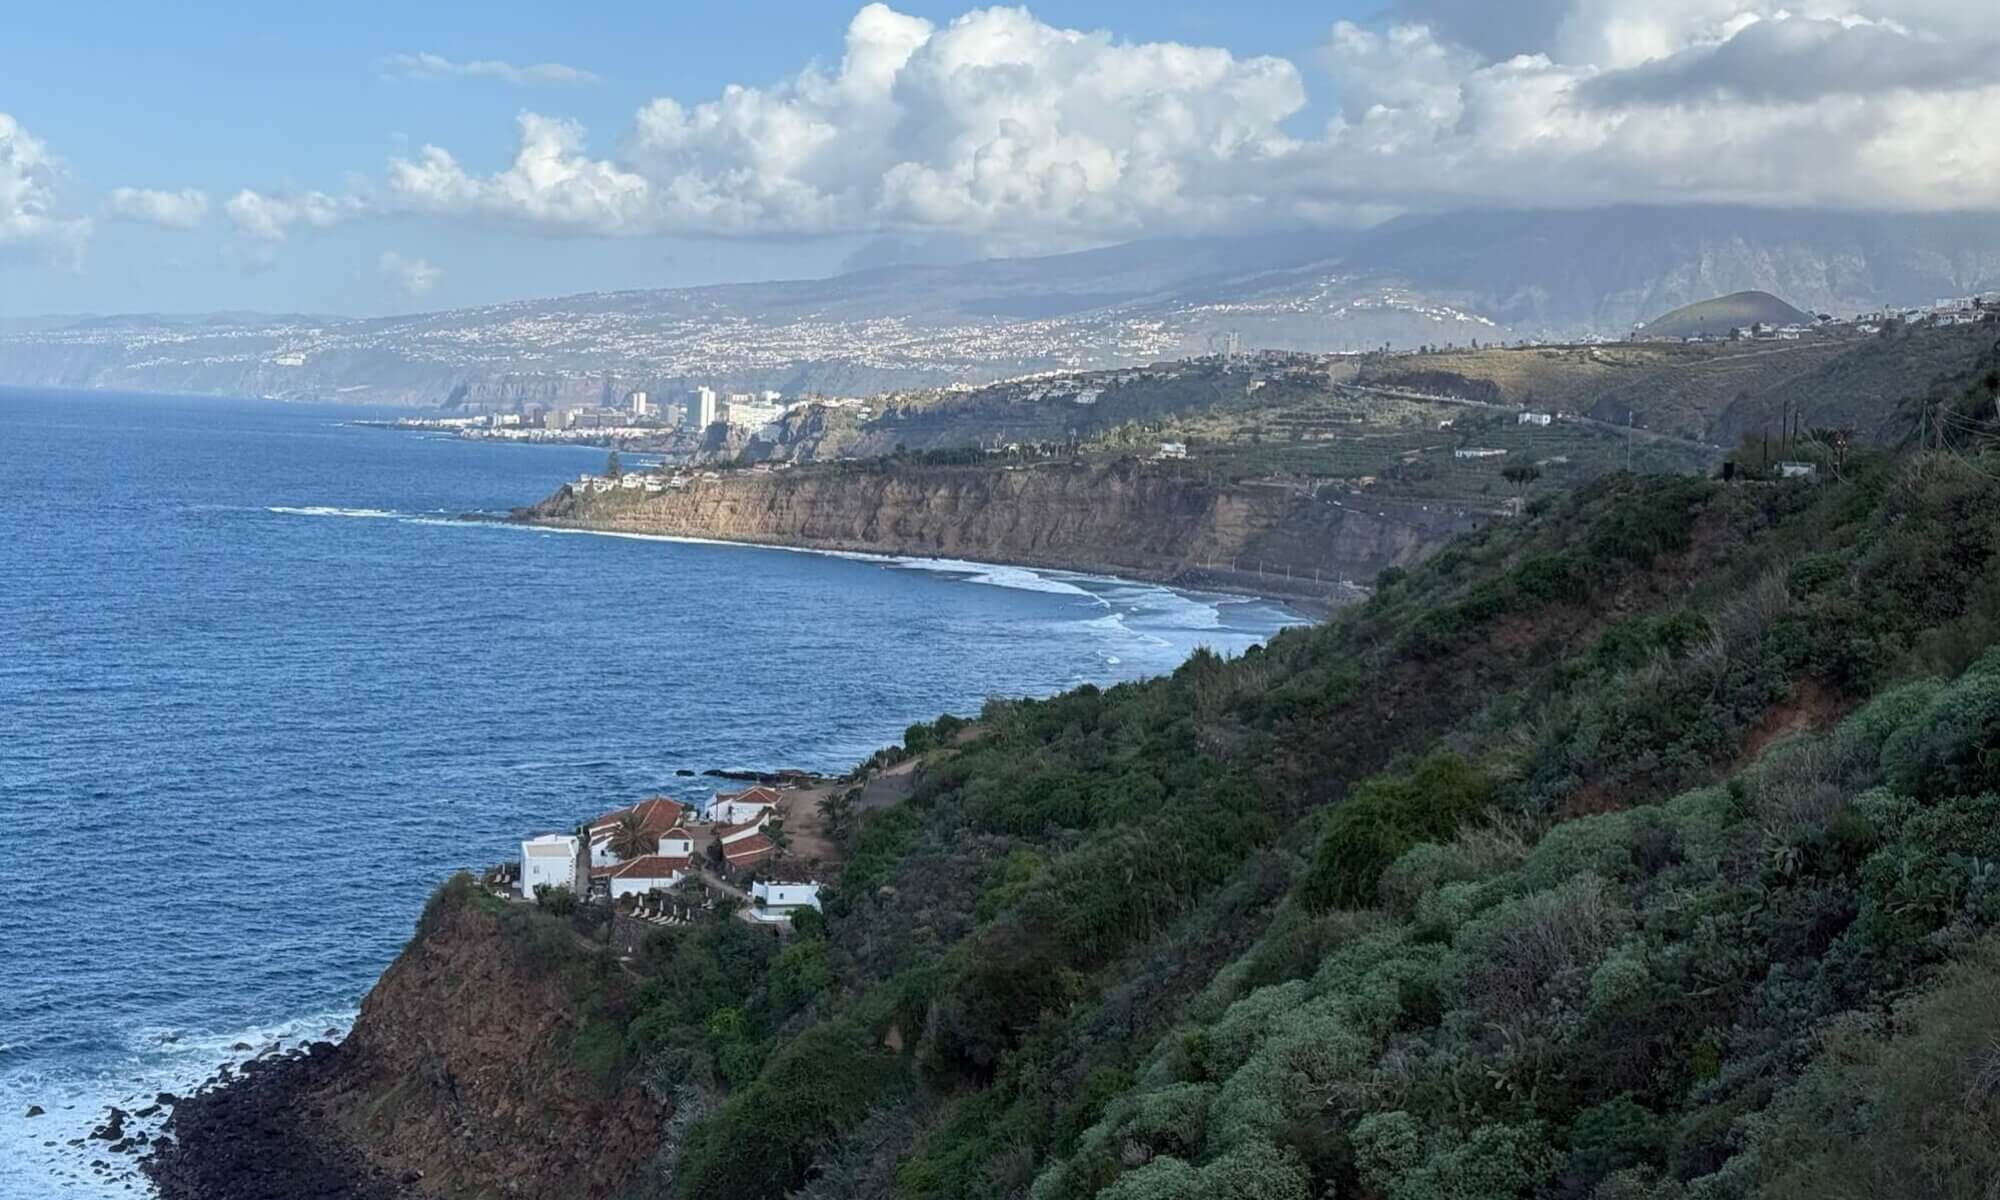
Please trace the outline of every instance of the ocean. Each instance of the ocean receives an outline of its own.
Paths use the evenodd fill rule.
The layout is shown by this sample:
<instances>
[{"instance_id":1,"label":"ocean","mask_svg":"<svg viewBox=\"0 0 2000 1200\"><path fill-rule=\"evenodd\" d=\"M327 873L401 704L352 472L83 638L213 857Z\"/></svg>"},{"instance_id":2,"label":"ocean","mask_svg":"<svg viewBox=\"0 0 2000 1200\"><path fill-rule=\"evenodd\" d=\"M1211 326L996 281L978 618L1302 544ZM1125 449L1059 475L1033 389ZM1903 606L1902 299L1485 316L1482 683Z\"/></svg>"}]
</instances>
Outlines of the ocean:
<instances>
[{"instance_id":1,"label":"ocean","mask_svg":"<svg viewBox=\"0 0 2000 1200\"><path fill-rule=\"evenodd\" d=\"M1274 604L1067 573L545 531L456 519L532 502L605 458L603 451L489 443L354 427L355 411L247 401L0 390L0 876L0 1198L135 1196L147 1186L88 1132L110 1104L134 1111L271 1045L338 1034L408 935L427 894L452 871L514 857L519 840L661 791L699 802L715 781L675 773L720 768L845 770L919 719L976 712L986 697L1036 695L1168 672L1199 645L1235 654L1298 618Z\"/></svg>"}]
</instances>

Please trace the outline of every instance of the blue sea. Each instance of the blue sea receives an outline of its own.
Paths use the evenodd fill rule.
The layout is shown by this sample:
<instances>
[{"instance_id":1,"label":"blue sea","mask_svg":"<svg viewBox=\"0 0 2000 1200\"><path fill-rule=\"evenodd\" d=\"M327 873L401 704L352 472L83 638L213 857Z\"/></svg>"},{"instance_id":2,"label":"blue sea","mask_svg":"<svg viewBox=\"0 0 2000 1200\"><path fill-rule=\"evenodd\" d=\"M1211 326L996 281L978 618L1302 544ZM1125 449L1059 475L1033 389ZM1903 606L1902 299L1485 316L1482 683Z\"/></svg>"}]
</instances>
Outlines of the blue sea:
<instances>
[{"instance_id":1,"label":"blue sea","mask_svg":"<svg viewBox=\"0 0 2000 1200\"><path fill-rule=\"evenodd\" d=\"M1036 695L1167 672L1199 645L1235 654L1297 618L1273 604L1066 573L543 531L456 519L531 502L605 459L602 451L485 443L356 427L352 410L222 400L0 390L0 1111L0 1198L132 1196L147 1189L126 1170L93 1171L105 1144L74 1145L112 1103L132 1111L270 1045L338 1033L407 937L427 893L452 870L511 858L521 838L660 791L700 800L714 783L675 774L716 768L846 769L919 719L976 711L986 697Z\"/></svg>"}]
</instances>

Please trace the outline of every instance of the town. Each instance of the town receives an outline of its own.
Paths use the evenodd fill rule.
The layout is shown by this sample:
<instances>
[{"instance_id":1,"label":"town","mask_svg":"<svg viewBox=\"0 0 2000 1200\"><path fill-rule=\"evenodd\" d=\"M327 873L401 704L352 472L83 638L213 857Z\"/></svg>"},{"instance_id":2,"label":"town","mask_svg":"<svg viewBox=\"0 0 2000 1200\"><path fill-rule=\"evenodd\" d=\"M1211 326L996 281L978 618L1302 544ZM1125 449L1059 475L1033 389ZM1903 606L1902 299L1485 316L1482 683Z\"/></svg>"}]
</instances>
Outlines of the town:
<instances>
[{"instance_id":1,"label":"town","mask_svg":"<svg viewBox=\"0 0 2000 1200\"><path fill-rule=\"evenodd\" d=\"M519 861L500 864L487 872L484 883L493 894L566 916L579 905L607 905L615 918L659 926L685 925L703 910L728 912L753 925L787 933L800 910L819 910L820 873L829 863L832 847L823 834L821 805L834 795L830 785L788 774L781 785L758 784L740 791L718 793L699 807L660 794L586 820L570 831L536 834L521 841Z\"/></svg>"}]
</instances>

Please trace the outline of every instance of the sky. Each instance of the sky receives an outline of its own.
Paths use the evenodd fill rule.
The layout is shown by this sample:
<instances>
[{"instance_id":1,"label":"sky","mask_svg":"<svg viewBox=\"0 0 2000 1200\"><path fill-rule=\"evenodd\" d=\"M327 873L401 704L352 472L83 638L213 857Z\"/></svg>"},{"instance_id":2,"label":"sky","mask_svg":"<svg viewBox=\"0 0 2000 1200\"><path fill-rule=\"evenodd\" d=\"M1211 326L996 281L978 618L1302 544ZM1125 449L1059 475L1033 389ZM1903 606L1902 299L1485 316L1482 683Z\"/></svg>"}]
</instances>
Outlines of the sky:
<instances>
[{"instance_id":1,"label":"sky","mask_svg":"<svg viewBox=\"0 0 2000 1200\"><path fill-rule=\"evenodd\" d=\"M2000 25L1971 3L1930 0L1336 0L1330 3L1081 2L1024 7L800 2L721 5L351 2L334 8L187 2L19 6L0 37L0 317L93 312L280 311L367 315L581 292L832 274L853 265L1057 252L1145 237L1367 225L1402 213L1454 208L1716 203L1845 210L2000 210L2000 140L1976 132L2000 127Z\"/></svg>"}]
</instances>

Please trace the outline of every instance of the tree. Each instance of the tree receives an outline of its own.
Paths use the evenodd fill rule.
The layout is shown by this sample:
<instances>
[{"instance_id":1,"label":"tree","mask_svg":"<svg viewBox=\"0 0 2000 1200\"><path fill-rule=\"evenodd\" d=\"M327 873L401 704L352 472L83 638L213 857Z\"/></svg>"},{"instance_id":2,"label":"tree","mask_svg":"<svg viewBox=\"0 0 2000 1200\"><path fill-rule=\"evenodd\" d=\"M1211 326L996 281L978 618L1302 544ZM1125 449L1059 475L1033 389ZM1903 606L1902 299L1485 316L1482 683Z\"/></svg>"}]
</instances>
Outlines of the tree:
<instances>
[{"instance_id":1,"label":"tree","mask_svg":"<svg viewBox=\"0 0 2000 1200\"><path fill-rule=\"evenodd\" d=\"M622 478L623 471L619 455L615 449L609 452L605 469L605 477L613 479Z\"/></svg>"},{"instance_id":2,"label":"tree","mask_svg":"<svg viewBox=\"0 0 2000 1200\"><path fill-rule=\"evenodd\" d=\"M619 821L609 837L609 847L619 858L628 860L654 853L658 843L651 835L637 813L628 811Z\"/></svg>"},{"instance_id":3,"label":"tree","mask_svg":"<svg viewBox=\"0 0 2000 1200\"><path fill-rule=\"evenodd\" d=\"M1502 472L1503 478L1523 493L1540 477L1539 468L1531 464L1514 464L1504 468Z\"/></svg>"}]
</instances>

